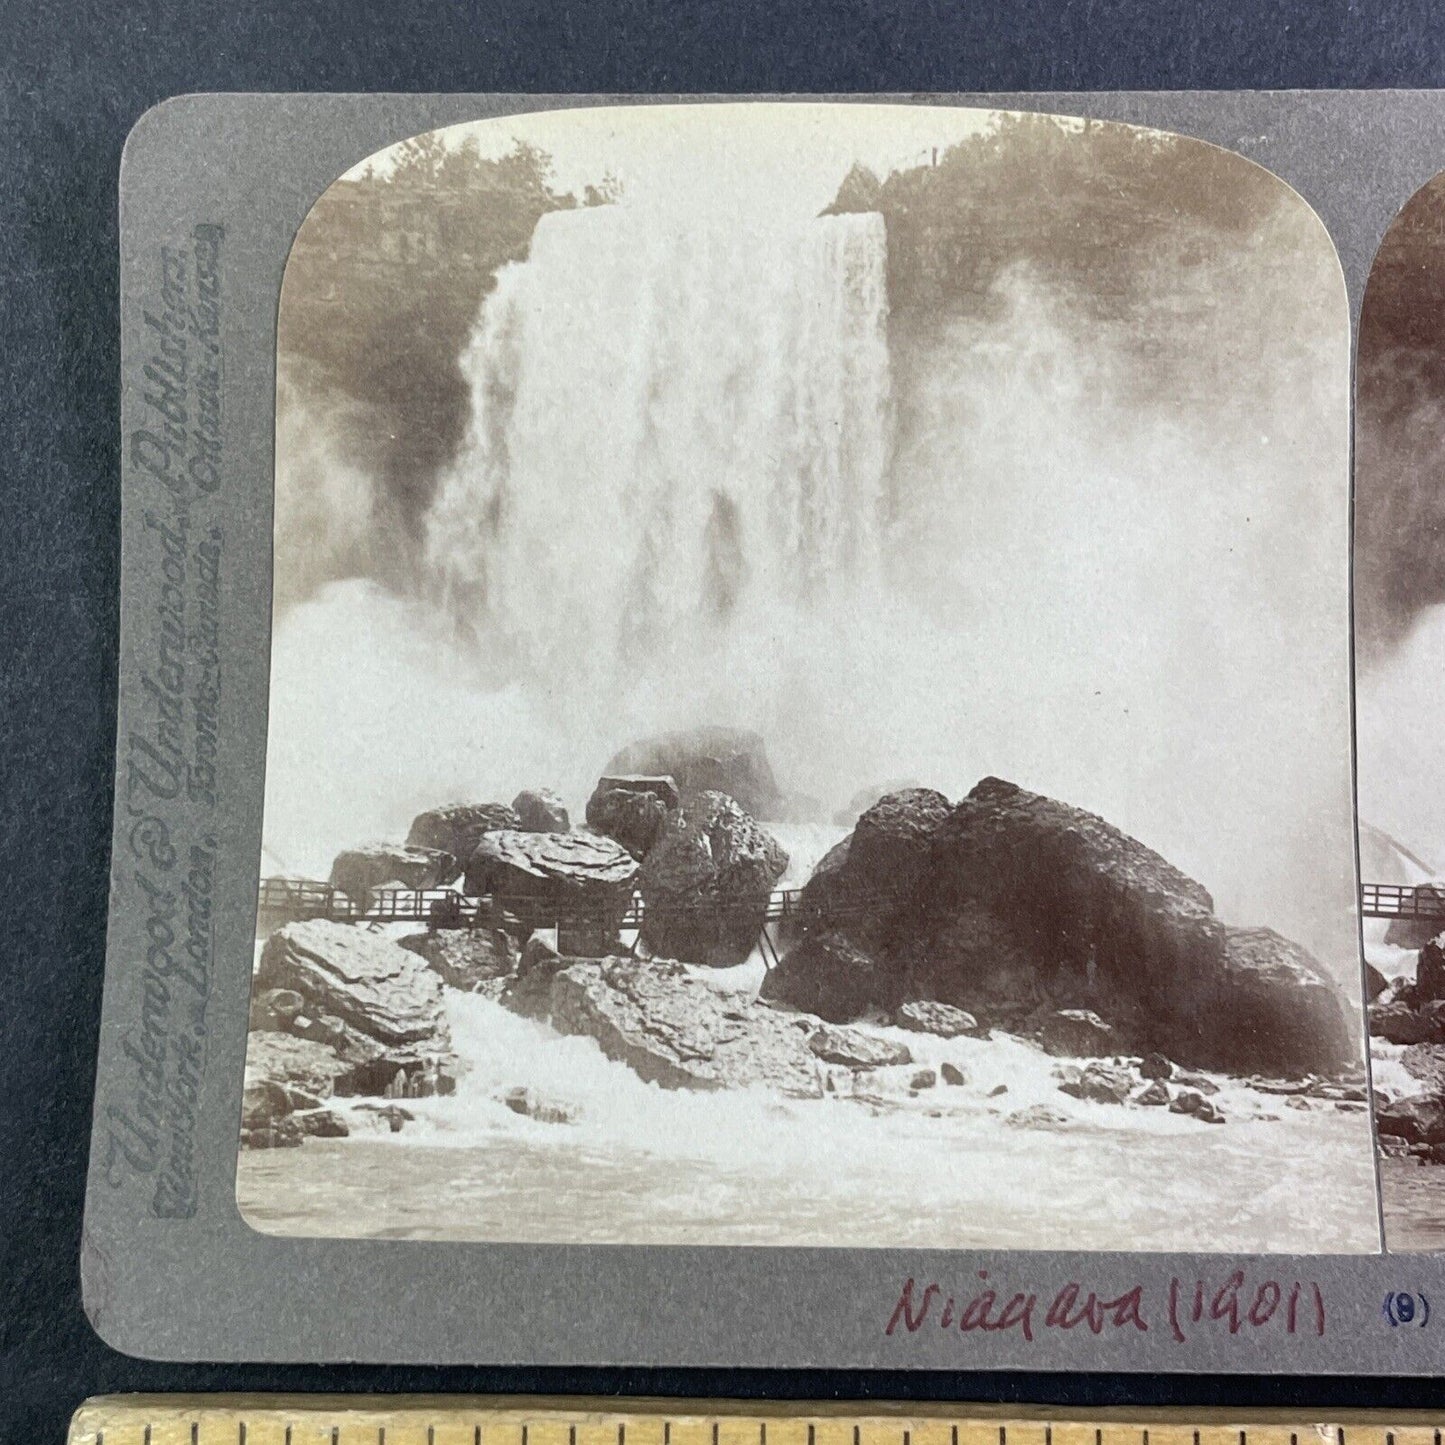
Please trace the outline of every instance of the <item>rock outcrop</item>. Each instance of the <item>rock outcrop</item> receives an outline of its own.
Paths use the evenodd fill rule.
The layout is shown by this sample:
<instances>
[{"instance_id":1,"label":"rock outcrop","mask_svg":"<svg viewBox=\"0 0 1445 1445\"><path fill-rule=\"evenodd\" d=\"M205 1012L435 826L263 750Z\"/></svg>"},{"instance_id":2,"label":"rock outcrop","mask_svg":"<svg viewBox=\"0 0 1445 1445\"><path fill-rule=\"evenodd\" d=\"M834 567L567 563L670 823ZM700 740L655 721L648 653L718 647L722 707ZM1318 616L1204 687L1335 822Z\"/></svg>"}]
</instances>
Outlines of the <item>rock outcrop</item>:
<instances>
[{"instance_id":1,"label":"rock outcrop","mask_svg":"<svg viewBox=\"0 0 1445 1445\"><path fill-rule=\"evenodd\" d=\"M1445 932L1425 941L1418 953L1415 978L1397 977L1372 994L1368 1012L1370 1034L1392 1043L1404 1045L1445 1045Z\"/></svg>"},{"instance_id":2,"label":"rock outcrop","mask_svg":"<svg viewBox=\"0 0 1445 1445\"><path fill-rule=\"evenodd\" d=\"M621 843L639 862L643 860L661 835L671 814L678 808L680 800L676 782L669 776L614 775L601 777L585 808L588 827Z\"/></svg>"},{"instance_id":3,"label":"rock outcrop","mask_svg":"<svg viewBox=\"0 0 1445 1445\"><path fill-rule=\"evenodd\" d=\"M769 764L763 739L757 733L735 728L713 726L670 733L634 742L615 754L604 770L607 775L636 775L669 776L675 780L684 801L702 792L720 792L734 799L742 809L755 818L767 821L786 817L787 804Z\"/></svg>"},{"instance_id":4,"label":"rock outcrop","mask_svg":"<svg viewBox=\"0 0 1445 1445\"><path fill-rule=\"evenodd\" d=\"M870 952L852 942L848 935L840 931L810 931L791 949L781 965L766 973L760 991L761 997L839 1023L885 1014L904 999L896 974Z\"/></svg>"},{"instance_id":5,"label":"rock outcrop","mask_svg":"<svg viewBox=\"0 0 1445 1445\"><path fill-rule=\"evenodd\" d=\"M695 963L727 967L747 960L764 926L771 889L788 866L788 853L731 796L706 790L693 796L669 822L641 866L638 881L644 904L642 940L651 953Z\"/></svg>"},{"instance_id":6,"label":"rock outcrop","mask_svg":"<svg viewBox=\"0 0 1445 1445\"><path fill-rule=\"evenodd\" d=\"M454 803L427 810L414 819L407 837L408 845L444 851L457 860L460 869L472 855L484 835L500 829L515 829L521 826L517 813L505 804L487 802L483 803Z\"/></svg>"},{"instance_id":7,"label":"rock outcrop","mask_svg":"<svg viewBox=\"0 0 1445 1445\"><path fill-rule=\"evenodd\" d=\"M859 1070L912 1064L913 1056L907 1047L853 1028L825 1024L811 1034L808 1041L811 1052L825 1062Z\"/></svg>"},{"instance_id":8,"label":"rock outcrop","mask_svg":"<svg viewBox=\"0 0 1445 1445\"><path fill-rule=\"evenodd\" d=\"M856 792L845 807L836 811L833 816L834 825L852 828L863 813L887 795L923 788L923 784L911 779L898 779L885 784L876 784Z\"/></svg>"},{"instance_id":9,"label":"rock outcrop","mask_svg":"<svg viewBox=\"0 0 1445 1445\"><path fill-rule=\"evenodd\" d=\"M1227 928L1224 964L1205 985L1187 991L1205 1012L1198 1020L1199 1061L1225 1070L1245 1072L1266 1067L1284 1077L1335 1072L1359 1061L1356 1028L1347 1017L1340 992L1323 977L1309 952L1269 928Z\"/></svg>"},{"instance_id":10,"label":"rock outcrop","mask_svg":"<svg viewBox=\"0 0 1445 1445\"><path fill-rule=\"evenodd\" d=\"M1415 917L1394 918L1389 922L1384 937L1384 943L1405 948L1421 949L1440 933L1438 919ZM1416 885L1417 895L1432 896L1441 904L1445 906L1445 883L1433 882Z\"/></svg>"},{"instance_id":11,"label":"rock outcrop","mask_svg":"<svg viewBox=\"0 0 1445 1445\"><path fill-rule=\"evenodd\" d=\"M1305 950L1267 929L1231 929L1215 915L1209 892L1153 851L1093 814L990 777L953 808L931 790L913 789L886 797L863 814L850 840L827 856L803 893L799 938L764 985L769 996L834 1018L863 1017L914 1000L933 1000L962 1008L987 1025L1036 1034L1048 1027L1053 1052L1163 1053L1185 1065L1274 1073L1332 1072L1358 1062L1358 1046L1340 995ZM1068 1017L1086 1014L1099 1026L1067 1029Z\"/></svg>"},{"instance_id":12,"label":"rock outcrop","mask_svg":"<svg viewBox=\"0 0 1445 1445\"><path fill-rule=\"evenodd\" d=\"M452 1092L456 1065L443 1003L441 978L416 954L367 929L350 924L315 920L287 925L273 933L264 946L254 981L258 993L281 989L300 996L304 1005L285 1025L294 1041L286 1047L317 1068L328 1055L332 1092L405 1096ZM256 1065L274 1060L280 1045L272 1041ZM292 1067L292 1056L282 1056L286 1067Z\"/></svg>"},{"instance_id":13,"label":"rock outcrop","mask_svg":"<svg viewBox=\"0 0 1445 1445\"><path fill-rule=\"evenodd\" d=\"M974 1016L951 1005L930 1001L912 1001L904 1004L897 1010L893 1020L896 1027L946 1038L962 1036L977 1036L982 1032Z\"/></svg>"},{"instance_id":14,"label":"rock outcrop","mask_svg":"<svg viewBox=\"0 0 1445 1445\"><path fill-rule=\"evenodd\" d=\"M586 953L605 952L615 943L618 928L631 900L638 869L637 861L615 840L590 833L542 833L503 830L486 833L467 865L464 886L469 894L492 896L502 908L517 919L521 933L558 925L564 950Z\"/></svg>"},{"instance_id":15,"label":"rock outcrop","mask_svg":"<svg viewBox=\"0 0 1445 1445\"><path fill-rule=\"evenodd\" d=\"M527 949L519 972L500 997L503 1005L567 1034L594 1038L607 1056L626 1065L644 1080L668 1088L709 1090L761 1086L794 1096L818 1097L825 1091L830 1069L865 1078L880 1069L910 1063L908 1049L859 1029L827 1026L819 1018L777 1010L741 994L725 993L711 986L693 968L675 961L612 957L596 959L566 958L540 946Z\"/></svg>"},{"instance_id":16,"label":"rock outcrop","mask_svg":"<svg viewBox=\"0 0 1445 1445\"><path fill-rule=\"evenodd\" d=\"M511 806L517 822L509 825L525 831L547 833L567 833L570 829L570 819L565 805L559 795L549 789L529 789L521 791L514 799Z\"/></svg>"},{"instance_id":17,"label":"rock outcrop","mask_svg":"<svg viewBox=\"0 0 1445 1445\"><path fill-rule=\"evenodd\" d=\"M441 886L457 875L460 866L454 853L424 846L376 843L345 850L336 857L330 873L330 883L363 908L368 907L372 892L387 886L400 886L410 889L428 889Z\"/></svg>"},{"instance_id":18,"label":"rock outcrop","mask_svg":"<svg viewBox=\"0 0 1445 1445\"><path fill-rule=\"evenodd\" d=\"M1091 1010L1069 1009L1048 1012L1039 1031L1040 1042L1045 1051L1052 1055L1066 1057L1099 1057L1111 1055L1117 1052L1114 1030Z\"/></svg>"},{"instance_id":19,"label":"rock outcrop","mask_svg":"<svg viewBox=\"0 0 1445 1445\"><path fill-rule=\"evenodd\" d=\"M476 992L485 985L515 974L520 953L515 942L502 928L467 927L463 928L440 928L407 936L399 940L400 946L417 954L426 961L446 985L465 992Z\"/></svg>"},{"instance_id":20,"label":"rock outcrop","mask_svg":"<svg viewBox=\"0 0 1445 1445\"><path fill-rule=\"evenodd\" d=\"M824 854L802 891L797 914L784 941L791 946L780 967L771 971L764 983L764 996L841 1021L890 1010L915 995L892 956L892 946L899 935L898 917L930 866L933 837L950 812L947 798L931 789L909 789L882 797L862 814L852 834Z\"/></svg>"}]
</instances>

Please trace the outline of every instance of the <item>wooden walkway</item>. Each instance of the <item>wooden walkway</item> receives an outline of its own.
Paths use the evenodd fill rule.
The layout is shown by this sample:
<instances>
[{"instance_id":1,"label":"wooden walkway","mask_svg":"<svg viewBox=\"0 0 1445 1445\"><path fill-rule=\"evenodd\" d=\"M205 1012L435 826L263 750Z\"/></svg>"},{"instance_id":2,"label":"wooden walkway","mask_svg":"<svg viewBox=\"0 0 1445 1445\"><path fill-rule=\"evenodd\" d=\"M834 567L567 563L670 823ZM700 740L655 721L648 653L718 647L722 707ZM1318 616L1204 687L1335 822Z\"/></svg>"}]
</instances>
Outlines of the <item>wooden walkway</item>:
<instances>
[{"instance_id":1,"label":"wooden walkway","mask_svg":"<svg viewBox=\"0 0 1445 1445\"><path fill-rule=\"evenodd\" d=\"M270 877L261 880L258 907L258 927L265 931L289 922L311 919L373 923L409 922L444 928L605 925L616 931L641 930L645 903L635 892L620 912L588 900L558 902L532 896L469 896L453 888L373 890L363 906L326 882ZM1445 882L1410 885L1363 883L1360 889L1360 912L1366 918L1439 920L1445 926ZM784 889L770 893L764 921L765 929L805 919L808 913L802 903L803 889ZM865 917L890 900L882 895L857 895L842 904L829 901L828 918ZM689 911L723 915L735 911L724 906L699 903Z\"/></svg>"},{"instance_id":2,"label":"wooden walkway","mask_svg":"<svg viewBox=\"0 0 1445 1445\"><path fill-rule=\"evenodd\" d=\"M1445 924L1445 884L1402 885L1365 883L1361 885L1361 914L1371 918L1440 920Z\"/></svg>"},{"instance_id":3,"label":"wooden walkway","mask_svg":"<svg viewBox=\"0 0 1445 1445\"><path fill-rule=\"evenodd\" d=\"M467 895L454 888L372 890L362 905L327 882L272 877L261 880L257 914L258 936L286 923L317 919L362 924L417 923L433 928L500 928L523 940L533 931L550 928L594 931L614 938L627 931L641 935L646 907L640 894L634 892L623 906L586 899L552 899L537 896ZM757 942L769 967L778 963L779 932L787 923L803 923L811 913L802 903L802 889L782 889L770 893ZM710 916L724 924L740 914L751 921L753 910L732 905L702 902L677 908L702 923ZM883 895L852 896L845 904L830 904L827 911L829 920L867 916L885 903Z\"/></svg>"}]
</instances>

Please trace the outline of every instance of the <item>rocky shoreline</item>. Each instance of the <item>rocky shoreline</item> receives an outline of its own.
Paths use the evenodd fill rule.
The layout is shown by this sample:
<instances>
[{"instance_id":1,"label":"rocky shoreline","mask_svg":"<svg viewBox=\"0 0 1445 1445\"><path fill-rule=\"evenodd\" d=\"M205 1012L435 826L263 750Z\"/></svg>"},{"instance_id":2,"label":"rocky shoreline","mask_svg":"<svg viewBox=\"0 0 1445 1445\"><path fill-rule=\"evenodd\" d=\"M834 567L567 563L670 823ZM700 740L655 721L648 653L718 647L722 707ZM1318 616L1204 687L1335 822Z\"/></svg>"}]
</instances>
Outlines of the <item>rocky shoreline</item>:
<instances>
[{"instance_id":1,"label":"rocky shoreline","mask_svg":"<svg viewBox=\"0 0 1445 1445\"><path fill-rule=\"evenodd\" d=\"M990 777L957 803L926 787L889 790L863 808L850 834L819 862L774 941L782 958L755 993L719 985L719 972L747 961L769 921L769 898L790 860L768 828L816 805L781 792L756 735L713 728L631 744L607 764L586 807L586 828L573 829L560 798L537 789L504 803L450 804L418 815L404 844L371 844L338 854L329 883L364 908L379 890L452 888L493 901L496 927L390 926L315 918L281 924L262 943L256 971L241 1140L248 1147L296 1147L309 1137L343 1137L357 1126L395 1132L412 1120L405 1101L452 1094L466 1069L447 1023L448 989L480 994L563 1035L586 1037L644 1081L669 1090L761 1089L796 1099L840 1095L879 1108L925 1108L970 1084L964 1058L922 1060L904 1039L975 1040L1006 1034L1051 1057L1059 1093L1094 1104L1169 1111L1209 1126L1225 1123L1221 1077L1295 1108L1366 1109L1364 1074L1344 1001L1304 949L1267 929L1234 929L1217 919L1208 892L1150 850L1094 815ZM542 1122L567 1123L567 1110L518 1085L499 1101ZM1063 1118L1036 1104L1007 1118L1021 1127L1051 1128ZM639 923L631 946L622 940L624 918Z\"/></svg>"}]
</instances>

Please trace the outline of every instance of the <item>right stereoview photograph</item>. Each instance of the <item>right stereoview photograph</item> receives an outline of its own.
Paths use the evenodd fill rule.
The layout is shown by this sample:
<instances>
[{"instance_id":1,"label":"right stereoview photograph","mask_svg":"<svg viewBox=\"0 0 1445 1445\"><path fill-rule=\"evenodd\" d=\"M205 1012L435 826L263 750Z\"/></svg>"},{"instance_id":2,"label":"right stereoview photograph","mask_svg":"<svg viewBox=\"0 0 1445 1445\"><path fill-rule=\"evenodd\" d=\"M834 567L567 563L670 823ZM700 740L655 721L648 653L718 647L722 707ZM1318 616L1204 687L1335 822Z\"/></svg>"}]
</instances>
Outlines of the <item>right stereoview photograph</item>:
<instances>
[{"instance_id":1,"label":"right stereoview photograph","mask_svg":"<svg viewBox=\"0 0 1445 1445\"><path fill-rule=\"evenodd\" d=\"M1399 1251L1445 1248L1445 735L1439 724L1442 677L1445 673L1445 477L1445 179L1442 175L1418 191L1393 222L1375 259L1363 301L1358 358L1355 567L1360 858L1372 1067L1387 1248Z\"/></svg>"}]
</instances>

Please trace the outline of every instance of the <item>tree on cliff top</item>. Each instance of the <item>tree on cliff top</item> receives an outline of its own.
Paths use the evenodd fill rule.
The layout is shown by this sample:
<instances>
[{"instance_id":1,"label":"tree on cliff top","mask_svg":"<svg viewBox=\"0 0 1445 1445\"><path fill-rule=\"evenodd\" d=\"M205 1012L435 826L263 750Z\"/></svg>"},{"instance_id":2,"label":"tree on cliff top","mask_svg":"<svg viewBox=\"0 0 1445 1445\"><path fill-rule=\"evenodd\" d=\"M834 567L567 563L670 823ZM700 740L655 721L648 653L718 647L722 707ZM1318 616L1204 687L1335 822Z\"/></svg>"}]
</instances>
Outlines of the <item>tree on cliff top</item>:
<instances>
[{"instance_id":1,"label":"tree on cliff top","mask_svg":"<svg viewBox=\"0 0 1445 1445\"><path fill-rule=\"evenodd\" d=\"M1160 247L1169 245L1187 263L1219 248L1221 241L1237 245L1273 214L1285 192L1273 175L1228 151L1168 133L1104 122L1067 120L1030 113L1012 113L945 150L936 163L893 172L879 185L858 165L846 177L829 211L881 211L888 225L890 298L896 305L949 303L966 310L979 306L1002 271L1019 262L1066 286L1092 310L1109 314L1127 307Z\"/></svg>"},{"instance_id":2,"label":"tree on cliff top","mask_svg":"<svg viewBox=\"0 0 1445 1445\"><path fill-rule=\"evenodd\" d=\"M493 289L500 266L526 257L536 223L544 213L577 205L574 196L553 189L551 158L541 148L521 142L501 158L482 157L474 139L450 147L434 132L401 143L389 168L337 181L318 199L299 232L287 264L278 325L278 365L307 389L349 397L367 435L349 439L376 469L393 509L413 538L440 469L455 453L469 420L469 394L458 364L483 298ZM615 184L605 179L599 188L589 187L589 204L615 199Z\"/></svg>"}]
</instances>

